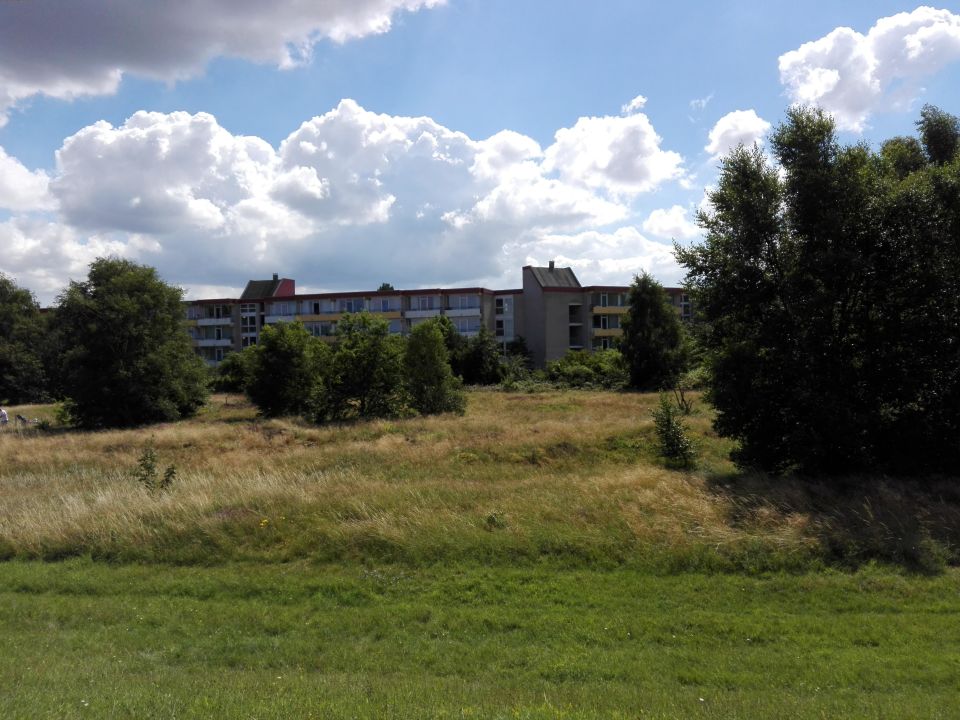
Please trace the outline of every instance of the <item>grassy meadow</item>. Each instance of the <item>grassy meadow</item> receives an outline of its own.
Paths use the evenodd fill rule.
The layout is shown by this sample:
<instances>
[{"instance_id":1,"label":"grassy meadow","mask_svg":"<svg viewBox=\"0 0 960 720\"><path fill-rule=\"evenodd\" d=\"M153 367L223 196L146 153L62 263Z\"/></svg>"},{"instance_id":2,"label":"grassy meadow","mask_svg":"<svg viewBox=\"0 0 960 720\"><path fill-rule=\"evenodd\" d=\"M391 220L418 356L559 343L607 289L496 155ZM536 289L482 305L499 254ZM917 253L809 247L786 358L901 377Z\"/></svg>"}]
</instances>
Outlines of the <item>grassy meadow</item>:
<instances>
[{"instance_id":1,"label":"grassy meadow","mask_svg":"<svg viewBox=\"0 0 960 720\"><path fill-rule=\"evenodd\" d=\"M960 668L960 498L955 478L903 480L849 478L837 484L739 474L726 458L731 446L711 433L709 409L701 402L686 420L698 447L699 465L689 472L670 468L658 457L651 415L656 395L568 391L517 393L473 391L466 414L314 428L295 419L262 420L240 396L217 395L194 420L133 430L84 433L56 428L54 407L13 408L10 412L52 421L52 428L7 426L0 434L0 626L6 652L0 654L0 717L456 717L552 718L623 717L955 717ZM158 474L176 469L170 489L149 491L134 476L147 447L156 454Z\"/></svg>"}]
</instances>

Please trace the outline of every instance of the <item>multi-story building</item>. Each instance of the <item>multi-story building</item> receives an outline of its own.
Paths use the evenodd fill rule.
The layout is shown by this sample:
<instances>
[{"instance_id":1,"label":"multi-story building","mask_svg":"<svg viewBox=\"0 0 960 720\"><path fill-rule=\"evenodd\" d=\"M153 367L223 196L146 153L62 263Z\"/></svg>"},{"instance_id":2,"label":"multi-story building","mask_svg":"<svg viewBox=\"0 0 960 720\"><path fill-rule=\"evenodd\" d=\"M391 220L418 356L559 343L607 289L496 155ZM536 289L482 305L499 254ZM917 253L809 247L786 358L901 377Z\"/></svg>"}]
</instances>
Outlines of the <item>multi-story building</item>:
<instances>
[{"instance_id":1,"label":"multi-story building","mask_svg":"<svg viewBox=\"0 0 960 720\"><path fill-rule=\"evenodd\" d=\"M278 322L301 321L309 332L320 338L334 338L337 324L345 313L370 312L387 320L391 332L404 335L421 322L445 314L463 336L475 336L484 325L503 346L519 338L524 338L537 368L563 356L568 350L595 350L613 347L622 334L621 320L627 309L628 286L581 286L571 268L557 268L551 260L548 267L524 267L522 289L492 290L477 287L444 289L391 290L306 294L296 294L294 280L273 275L272 280L250 281L239 298L189 301L186 305L187 320L197 353L209 364L216 365L226 354L256 343L263 326ZM690 303L682 288L666 288L672 302L684 320L690 317Z\"/></svg>"}]
</instances>

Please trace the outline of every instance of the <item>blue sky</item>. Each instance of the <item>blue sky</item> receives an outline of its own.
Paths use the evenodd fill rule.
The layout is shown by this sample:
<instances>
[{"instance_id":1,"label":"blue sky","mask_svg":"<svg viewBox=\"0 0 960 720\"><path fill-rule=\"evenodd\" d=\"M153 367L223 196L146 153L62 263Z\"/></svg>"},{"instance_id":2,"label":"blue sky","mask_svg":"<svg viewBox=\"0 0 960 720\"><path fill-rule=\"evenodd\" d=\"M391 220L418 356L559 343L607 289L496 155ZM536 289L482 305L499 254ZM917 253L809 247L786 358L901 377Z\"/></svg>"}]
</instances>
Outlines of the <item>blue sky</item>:
<instances>
[{"instance_id":1,"label":"blue sky","mask_svg":"<svg viewBox=\"0 0 960 720\"><path fill-rule=\"evenodd\" d=\"M960 10L954 2L931 7L891 2L553 2L526 0L340 0L263 4L220 0L142 5L115 0L76 0L67 7L55 0L0 4L0 269L48 302L97 255L117 254L156 266L164 277L196 296L236 292L248 278L278 272L295 278L302 289L372 288L387 280L402 286L482 284L497 287L517 285L520 265L554 259L573 266L584 283L625 283L644 268L671 285L683 277L669 253L671 241L696 242L693 214L715 176L718 157L736 142L761 142L791 102L817 103L835 114L843 141L877 144L895 134L910 134L923 102L960 113Z\"/></svg>"}]
</instances>

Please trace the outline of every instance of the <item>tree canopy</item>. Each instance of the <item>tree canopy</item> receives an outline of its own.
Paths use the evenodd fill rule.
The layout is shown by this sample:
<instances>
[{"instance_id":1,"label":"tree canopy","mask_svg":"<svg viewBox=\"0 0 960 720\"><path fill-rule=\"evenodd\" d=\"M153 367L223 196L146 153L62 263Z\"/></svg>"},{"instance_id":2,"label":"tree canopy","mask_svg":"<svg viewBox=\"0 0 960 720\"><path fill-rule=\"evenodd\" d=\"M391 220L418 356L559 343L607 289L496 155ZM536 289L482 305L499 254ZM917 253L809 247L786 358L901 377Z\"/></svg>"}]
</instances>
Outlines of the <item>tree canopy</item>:
<instances>
[{"instance_id":1,"label":"tree canopy","mask_svg":"<svg viewBox=\"0 0 960 720\"><path fill-rule=\"evenodd\" d=\"M164 283L152 268L115 258L101 258L92 262L87 281L71 283L58 300L56 323L60 333L63 353L63 381L69 415L75 424L87 428L120 427L173 420L194 414L206 399L207 373L202 361L195 353L186 329L181 290Z\"/></svg>"},{"instance_id":2,"label":"tree canopy","mask_svg":"<svg viewBox=\"0 0 960 720\"><path fill-rule=\"evenodd\" d=\"M843 473L868 470L905 473L956 470L960 457L960 165L956 148L960 130L954 117L926 106L919 122L923 155L914 139L894 138L876 154L864 145L841 146L832 119L820 110L794 107L772 135L771 146L778 168L758 149L739 148L722 160L717 186L709 195L711 209L698 216L706 241L676 252L706 327L702 340L711 378L710 397L717 410L716 430L741 443L735 457L740 464L777 472L792 469L818 473Z\"/></svg>"},{"instance_id":3,"label":"tree canopy","mask_svg":"<svg viewBox=\"0 0 960 720\"><path fill-rule=\"evenodd\" d=\"M670 303L664 288L649 274L645 272L635 278L630 288L628 300L628 313L623 317L620 349L628 365L630 387L643 390L657 390L673 385L683 370L683 331L678 313Z\"/></svg>"},{"instance_id":4,"label":"tree canopy","mask_svg":"<svg viewBox=\"0 0 960 720\"><path fill-rule=\"evenodd\" d=\"M466 404L461 381L453 375L443 335L436 322L430 321L415 326L412 330L406 344L404 356L404 366L407 389L412 407L422 414L434 414L448 412L463 412Z\"/></svg>"},{"instance_id":5,"label":"tree canopy","mask_svg":"<svg viewBox=\"0 0 960 720\"><path fill-rule=\"evenodd\" d=\"M48 380L45 365L45 348L50 343L45 321L41 315L39 307L30 291L20 287L6 276L0 275L0 403L17 404L44 400L48 392Z\"/></svg>"},{"instance_id":6,"label":"tree canopy","mask_svg":"<svg viewBox=\"0 0 960 720\"><path fill-rule=\"evenodd\" d=\"M325 342L312 336L300 322L288 323L284 322L264 327L257 344L238 354L231 354L231 365L238 366L235 373L245 379L245 390L252 401L267 417L303 413L315 401L317 393L323 391L322 384L331 353Z\"/></svg>"}]
</instances>

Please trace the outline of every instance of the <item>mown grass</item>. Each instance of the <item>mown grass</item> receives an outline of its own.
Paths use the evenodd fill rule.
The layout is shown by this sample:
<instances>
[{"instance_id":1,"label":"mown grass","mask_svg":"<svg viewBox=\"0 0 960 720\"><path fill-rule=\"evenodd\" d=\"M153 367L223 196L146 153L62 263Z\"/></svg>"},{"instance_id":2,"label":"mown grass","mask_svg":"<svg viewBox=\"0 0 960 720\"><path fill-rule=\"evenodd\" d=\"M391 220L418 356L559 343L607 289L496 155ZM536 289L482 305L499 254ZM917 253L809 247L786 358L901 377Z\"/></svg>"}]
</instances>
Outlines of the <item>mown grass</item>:
<instances>
[{"instance_id":1,"label":"mown grass","mask_svg":"<svg viewBox=\"0 0 960 720\"><path fill-rule=\"evenodd\" d=\"M874 559L932 572L958 559L960 543L960 497L955 479L831 483L739 475L728 462L729 443L713 436L706 407L686 419L699 448L700 464L694 472L671 471L658 457L651 415L657 396L569 391L534 393L472 392L467 415L385 421L317 428L295 420L263 420L238 396L217 396L196 420L135 430L88 433L35 429L0 435L0 557L52 559L83 555L112 560L211 564L230 561L400 562L414 565L463 561L510 564L548 560L572 567L632 566L667 572L678 570L796 571L838 564L854 567ZM178 475L169 493L150 492L132 478L139 457L148 446L155 449L161 469L173 464Z\"/></svg>"},{"instance_id":2,"label":"mown grass","mask_svg":"<svg viewBox=\"0 0 960 720\"><path fill-rule=\"evenodd\" d=\"M955 718L960 659L960 577L955 570L936 578L909 577L872 567L850 574L833 572L757 577L684 573L664 577L625 569L493 568L467 564L445 567L230 564L212 568L104 564L75 560L54 564L0 563L0 629L5 641L0 658L0 716L5 718L170 717L307 718L824 718Z\"/></svg>"}]
</instances>

